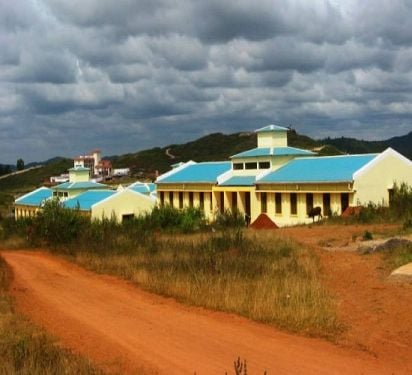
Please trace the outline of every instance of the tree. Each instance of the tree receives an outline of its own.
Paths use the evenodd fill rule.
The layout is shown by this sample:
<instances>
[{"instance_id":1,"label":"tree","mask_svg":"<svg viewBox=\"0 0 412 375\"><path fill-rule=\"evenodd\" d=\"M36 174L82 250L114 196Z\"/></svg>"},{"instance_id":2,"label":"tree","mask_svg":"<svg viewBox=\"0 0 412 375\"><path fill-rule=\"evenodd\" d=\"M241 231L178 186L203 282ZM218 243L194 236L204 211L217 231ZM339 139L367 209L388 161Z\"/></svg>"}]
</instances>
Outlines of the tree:
<instances>
[{"instance_id":1,"label":"tree","mask_svg":"<svg viewBox=\"0 0 412 375\"><path fill-rule=\"evenodd\" d=\"M18 171L23 170L24 170L24 160L20 158L20 159L17 160L17 162L16 167Z\"/></svg>"}]
</instances>

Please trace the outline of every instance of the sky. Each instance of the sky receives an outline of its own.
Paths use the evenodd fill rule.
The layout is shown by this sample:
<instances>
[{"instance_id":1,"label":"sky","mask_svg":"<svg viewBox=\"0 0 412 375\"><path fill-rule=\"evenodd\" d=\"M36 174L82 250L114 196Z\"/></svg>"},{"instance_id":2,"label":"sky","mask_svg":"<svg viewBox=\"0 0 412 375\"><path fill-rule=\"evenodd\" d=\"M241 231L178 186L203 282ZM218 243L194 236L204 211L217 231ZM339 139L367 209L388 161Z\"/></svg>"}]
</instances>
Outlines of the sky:
<instances>
[{"instance_id":1,"label":"sky","mask_svg":"<svg viewBox=\"0 0 412 375\"><path fill-rule=\"evenodd\" d=\"M27 162L40 161L56 156L73 157L101 147L103 155L122 154L148 148L184 142L215 132L230 133L253 130L269 124L291 126L299 132L316 138L350 136L365 139L384 139L412 132L412 1L380 0L151 0L0 0L0 163L15 164L19 157Z\"/></svg>"}]
</instances>

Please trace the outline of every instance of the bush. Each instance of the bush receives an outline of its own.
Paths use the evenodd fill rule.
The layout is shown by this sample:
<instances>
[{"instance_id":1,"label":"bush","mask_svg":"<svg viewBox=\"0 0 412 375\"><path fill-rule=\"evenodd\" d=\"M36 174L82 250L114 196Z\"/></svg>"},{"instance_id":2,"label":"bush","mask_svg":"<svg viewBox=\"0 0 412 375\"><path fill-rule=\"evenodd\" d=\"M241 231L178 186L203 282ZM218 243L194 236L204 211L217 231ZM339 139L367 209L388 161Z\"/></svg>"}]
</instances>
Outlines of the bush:
<instances>
[{"instance_id":1,"label":"bush","mask_svg":"<svg viewBox=\"0 0 412 375\"><path fill-rule=\"evenodd\" d=\"M215 223L218 227L222 228L237 227L244 227L245 225L245 217L237 210L232 211L230 210L226 210L222 213L219 213L216 218Z\"/></svg>"}]
</instances>

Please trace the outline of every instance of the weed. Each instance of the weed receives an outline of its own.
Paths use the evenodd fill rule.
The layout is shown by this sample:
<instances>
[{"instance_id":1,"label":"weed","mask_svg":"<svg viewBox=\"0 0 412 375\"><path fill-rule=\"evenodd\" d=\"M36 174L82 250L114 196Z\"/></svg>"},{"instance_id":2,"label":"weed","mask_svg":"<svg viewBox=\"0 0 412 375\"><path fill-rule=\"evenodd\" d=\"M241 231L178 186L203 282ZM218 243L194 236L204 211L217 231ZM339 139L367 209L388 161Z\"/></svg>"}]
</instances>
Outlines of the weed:
<instances>
[{"instance_id":1,"label":"weed","mask_svg":"<svg viewBox=\"0 0 412 375\"><path fill-rule=\"evenodd\" d=\"M368 241L373 239L373 237L372 233L366 230L363 234L362 239L364 241Z\"/></svg>"}]
</instances>

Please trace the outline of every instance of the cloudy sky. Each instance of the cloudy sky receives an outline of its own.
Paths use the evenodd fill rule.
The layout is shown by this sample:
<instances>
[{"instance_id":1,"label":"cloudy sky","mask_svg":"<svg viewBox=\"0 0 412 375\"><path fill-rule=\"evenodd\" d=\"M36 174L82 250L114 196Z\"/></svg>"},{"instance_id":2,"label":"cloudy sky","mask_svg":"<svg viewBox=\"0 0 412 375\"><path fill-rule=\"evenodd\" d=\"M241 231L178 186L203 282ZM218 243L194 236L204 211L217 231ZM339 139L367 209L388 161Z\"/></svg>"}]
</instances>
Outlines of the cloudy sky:
<instances>
[{"instance_id":1,"label":"cloudy sky","mask_svg":"<svg viewBox=\"0 0 412 375\"><path fill-rule=\"evenodd\" d=\"M299 132L315 137L338 136L355 136L366 139L383 139L412 132L412 0L380 0L158 0L0 0L0 162L14 164L20 156L26 161L40 161L58 155L71 157L99 146L105 155L131 152L150 147L184 142L212 132L229 133L254 129L272 123L292 126Z\"/></svg>"}]
</instances>

